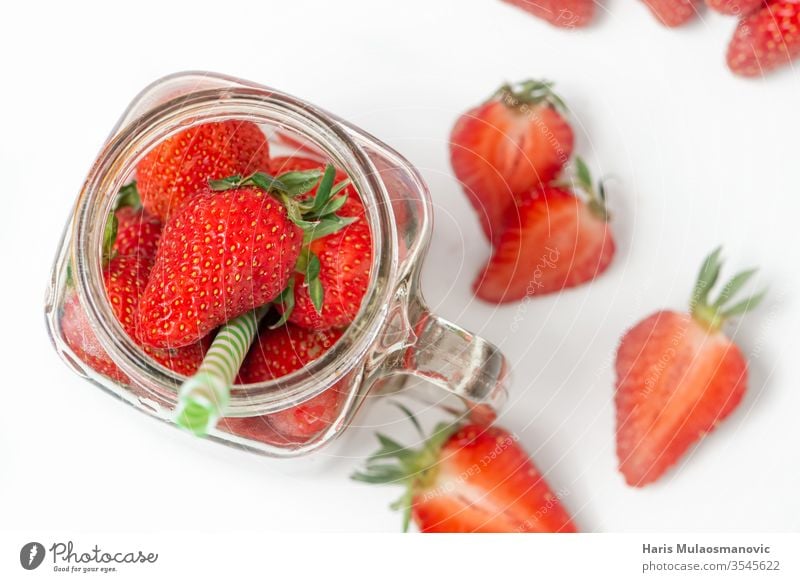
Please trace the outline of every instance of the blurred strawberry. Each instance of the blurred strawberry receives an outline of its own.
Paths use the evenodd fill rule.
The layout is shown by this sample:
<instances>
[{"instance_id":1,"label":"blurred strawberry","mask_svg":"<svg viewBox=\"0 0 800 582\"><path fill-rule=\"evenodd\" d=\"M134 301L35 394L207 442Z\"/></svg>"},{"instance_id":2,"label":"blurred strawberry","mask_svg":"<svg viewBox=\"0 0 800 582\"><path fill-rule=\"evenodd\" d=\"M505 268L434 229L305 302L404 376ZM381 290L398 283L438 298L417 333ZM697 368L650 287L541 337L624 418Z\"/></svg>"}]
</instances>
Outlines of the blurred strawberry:
<instances>
[{"instance_id":1,"label":"blurred strawberry","mask_svg":"<svg viewBox=\"0 0 800 582\"><path fill-rule=\"evenodd\" d=\"M462 115L454 126L450 139L451 164L469 199L476 210L487 238L496 241L511 209L520 196L540 184L549 182L556 177L571 156L574 138L572 130L563 115L565 105L553 91L550 82L528 81L514 86L504 86L488 101Z\"/></svg>"},{"instance_id":2,"label":"blurred strawberry","mask_svg":"<svg viewBox=\"0 0 800 582\"><path fill-rule=\"evenodd\" d=\"M737 75L748 77L758 77L789 63L800 55L800 0L780 0L765 3L762 7L746 16L739 22L728 48L727 61L729 68Z\"/></svg>"},{"instance_id":3,"label":"blurred strawberry","mask_svg":"<svg viewBox=\"0 0 800 582\"><path fill-rule=\"evenodd\" d=\"M558 27L565 28L574 28L583 27L589 24L593 18L595 9L595 0L502 0L508 3L518 7Z\"/></svg>"},{"instance_id":4,"label":"blurred strawberry","mask_svg":"<svg viewBox=\"0 0 800 582\"><path fill-rule=\"evenodd\" d=\"M664 26L671 27L678 27L692 20L697 15L696 0L642 0L653 14Z\"/></svg>"},{"instance_id":5,"label":"blurred strawberry","mask_svg":"<svg viewBox=\"0 0 800 582\"><path fill-rule=\"evenodd\" d=\"M492 303L503 303L517 301L525 297L552 293L590 281L605 271L612 261L615 251L615 243L609 226L602 185L598 190L594 189L588 169L579 157L576 162L579 185L586 194L586 200L563 187L539 186L524 195L500 235L491 258L474 283L475 296Z\"/></svg>"},{"instance_id":6,"label":"blurred strawberry","mask_svg":"<svg viewBox=\"0 0 800 582\"><path fill-rule=\"evenodd\" d=\"M764 0L706 0L706 4L712 9L722 14L742 17L746 15L763 5Z\"/></svg>"},{"instance_id":7,"label":"blurred strawberry","mask_svg":"<svg viewBox=\"0 0 800 582\"><path fill-rule=\"evenodd\" d=\"M732 299L754 273L749 271L738 274L724 287L715 301L711 302L709 295L718 278L721 266L719 249L706 258L693 294L693 306L690 314L671 311L660 311L643 320L626 333L619 346L616 362L617 383L615 400L617 415L617 449L619 468L629 485L641 487L657 480L695 444L712 431L737 408L747 387L747 363L738 347L720 330L726 319L743 314L758 305L761 295L730 305Z\"/></svg>"}]
</instances>

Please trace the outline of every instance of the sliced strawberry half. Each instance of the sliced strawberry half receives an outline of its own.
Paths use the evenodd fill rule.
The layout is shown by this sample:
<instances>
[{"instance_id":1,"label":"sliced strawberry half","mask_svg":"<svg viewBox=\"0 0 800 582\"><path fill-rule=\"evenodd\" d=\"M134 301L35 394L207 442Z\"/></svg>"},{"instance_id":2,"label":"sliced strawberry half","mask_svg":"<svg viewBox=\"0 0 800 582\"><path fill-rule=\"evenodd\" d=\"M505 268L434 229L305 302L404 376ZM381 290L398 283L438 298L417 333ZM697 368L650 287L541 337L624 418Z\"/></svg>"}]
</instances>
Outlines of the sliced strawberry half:
<instances>
[{"instance_id":1,"label":"sliced strawberry half","mask_svg":"<svg viewBox=\"0 0 800 582\"><path fill-rule=\"evenodd\" d=\"M773 0L765 3L740 20L728 47L727 64L733 73L746 77L758 77L787 64L800 56L800 0Z\"/></svg>"},{"instance_id":2,"label":"sliced strawberry half","mask_svg":"<svg viewBox=\"0 0 800 582\"><path fill-rule=\"evenodd\" d=\"M695 0L643 0L652 13L664 26L671 27L677 27L685 24L696 17L697 13L697 9Z\"/></svg>"},{"instance_id":3,"label":"sliced strawberry half","mask_svg":"<svg viewBox=\"0 0 800 582\"><path fill-rule=\"evenodd\" d=\"M488 101L462 115L455 124L450 137L450 153L452 167L468 198L477 212L484 232L489 240L497 240L510 209L521 195L540 184L547 183L557 176L572 154L574 138L572 130L564 116L565 107L562 100L552 91L552 85L546 82L529 81L513 86L504 86Z\"/></svg>"},{"instance_id":4,"label":"sliced strawberry half","mask_svg":"<svg viewBox=\"0 0 800 582\"><path fill-rule=\"evenodd\" d=\"M522 197L516 210L518 214L509 216L506 227L496 243L492 257L474 283L476 297L492 303L504 303L560 291L592 280L608 268L615 254L615 245L608 222L602 186L597 192L592 186L588 171L582 161L578 160L580 182L589 197L585 200L566 188L551 186L542 186L535 188Z\"/></svg>"},{"instance_id":5,"label":"sliced strawberry half","mask_svg":"<svg viewBox=\"0 0 800 582\"><path fill-rule=\"evenodd\" d=\"M764 0L706 0L706 3L711 9L723 14L741 17L749 14L763 5Z\"/></svg>"},{"instance_id":6,"label":"sliced strawberry half","mask_svg":"<svg viewBox=\"0 0 800 582\"><path fill-rule=\"evenodd\" d=\"M427 533L504 532L512 533L539 532L563 533L575 532L576 528L560 501L513 435L501 428L474 424L450 425L441 424L419 450L408 449L386 436L378 435L381 449L368 459L365 470L354 475L353 479L367 483L405 485L406 493L393 507L404 512L404 529L412 518L421 531Z\"/></svg>"},{"instance_id":7,"label":"sliced strawberry half","mask_svg":"<svg viewBox=\"0 0 800 582\"><path fill-rule=\"evenodd\" d=\"M595 0L502 0L524 10L544 20L557 27L569 29L587 26L593 20L595 9Z\"/></svg>"},{"instance_id":8,"label":"sliced strawberry half","mask_svg":"<svg viewBox=\"0 0 800 582\"><path fill-rule=\"evenodd\" d=\"M741 402L747 386L747 363L740 350L720 329L725 320L744 313L758 305L761 294L731 305L731 300L752 275L753 271L742 272L727 284L713 303L708 296L718 277L721 265L719 249L706 259L693 295L693 308L691 314L668 311L657 312L633 327L623 338L617 353L616 366L617 379L615 400L617 417L617 452L620 470L629 486L641 487L657 480L693 446L731 414Z\"/></svg>"}]
</instances>

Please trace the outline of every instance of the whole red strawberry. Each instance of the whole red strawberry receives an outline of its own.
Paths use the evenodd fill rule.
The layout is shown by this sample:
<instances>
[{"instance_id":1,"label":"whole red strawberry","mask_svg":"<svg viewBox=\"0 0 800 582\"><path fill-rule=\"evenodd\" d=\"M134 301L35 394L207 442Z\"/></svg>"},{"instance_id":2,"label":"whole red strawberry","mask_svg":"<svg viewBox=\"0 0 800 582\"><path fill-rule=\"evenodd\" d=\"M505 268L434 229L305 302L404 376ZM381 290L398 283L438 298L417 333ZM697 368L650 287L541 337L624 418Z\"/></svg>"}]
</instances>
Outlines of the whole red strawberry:
<instances>
[{"instance_id":1,"label":"whole red strawberry","mask_svg":"<svg viewBox=\"0 0 800 582\"><path fill-rule=\"evenodd\" d=\"M787 64L800 55L800 0L779 0L765 3L761 8L749 14L739 22L728 48L727 61L729 68L736 74L747 77L757 77Z\"/></svg>"},{"instance_id":2,"label":"whole red strawberry","mask_svg":"<svg viewBox=\"0 0 800 582\"><path fill-rule=\"evenodd\" d=\"M304 367L311 362L317 359L334 345L343 334L339 330L312 331L288 324L276 328L262 331L251 348L240 369L237 382L241 384L257 383L280 378ZM280 412L265 416L266 422L264 428L290 438L307 439L330 427L339 413L345 394L337 385L304 403ZM228 426L235 432L239 424L235 422Z\"/></svg>"},{"instance_id":3,"label":"whole red strawberry","mask_svg":"<svg viewBox=\"0 0 800 582\"><path fill-rule=\"evenodd\" d=\"M564 103L554 94L550 82L528 81L514 86L505 86L488 101L462 115L456 123L450 137L450 153L452 167L467 196L477 212L486 237L496 242L509 213L519 196L540 184L549 182L558 175L572 154L574 137L571 127L563 116Z\"/></svg>"},{"instance_id":4,"label":"whole red strawberry","mask_svg":"<svg viewBox=\"0 0 800 582\"><path fill-rule=\"evenodd\" d=\"M504 532L513 533L537 532L568 533L577 531L571 518L514 436L501 428L468 424L460 426L440 425L420 450L411 450L382 435L378 435L382 448L368 460L365 470L354 475L354 479L368 483L404 485L408 491L393 507L405 511L404 528L412 518L422 533Z\"/></svg>"},{"instance_id":5,"label":"whole red strawberry","mask_svg":"<svg viewBox=\"0 0 800 582\"><path fill-rule=\"evenodd\" d=\"M745 16L763 5L764 0L706 0L706 4L712 9L718 12L727 15L740 16Z\"/></svg>"},{"instance_id":6,"label":"whole red strawberry","mask_svg":"<svg viewBox=\"0 0 800 582\"><path fill-rule=\"evenodd\" d=\"M657 312L633 327L622 339L616 359L617 384L615 400L617 415L617 452L620 470L629 485L641 487L657 480L695 444L715 428L739 406L747 385L747 363L740 350L720 329L726 319L744 313L756 306L762 296L751 297L730 306L730 301L752 275L753 271L742 272L727 284L713 303L708 296L718 278L721 264L718 249L706 259L695 287L691 314L668 311Z\"/></svg>"},{"instance_id":7,"label":"whole red strawberry","mask_svg":"<svg viewBox=\"0 0 800 582\"><path fill-rule=\"evenodd\" d=\"M159 245L154 267L139 306L139 332L143 342L154 347L181 346L195 341L220 325L246 312L279 299L283 302L294 294L289 289L296 271L315 283L312 291L318 309L323 293L318 279L320 262L307 248L315 238L338 231L352 220L340 218L336 213L346 201L346 196L336 196L347 183L333 187L335 169L329 165L324 174L317 170L302 172L290 171L275 177L258 172L247 177L235 176L215 181L186 201L167 223Z\"/></svg>"},{"instance_id":8,"label":"whole red strawberry","mask_svg":"<svg viewBox=\"0 0 800 582\"><path fill-rule=\"evenodd\" d=\"M594 0L502 0L508 3L518 7L556 26L563 28L576 28L585 26L590 23L594 16L595 6Z\"/></svg>"},{"instance_id":9,"label":"whole red strawberry","mask_svg":"<svg viewBox=\"0 0 800 582\"><path fill-rule=\"evenodd\" d=\"M613 260L615 245L609 225L602 187L597 194L592 185L588 170L578 158L579 181L588 196L588 202L565 188L552 186L538 186L523 196L495 245L493 255L474 283L474 290L477 297L493 303L504 303L555 292L590 281L605 271Z\"/></svg>"},{"instance_id":10,"label":"whole red strawberry","mask_svg":"<svg viewBox=\"0 0 800 582\"><path fill-rule=\"evenodd\" d=\"M671 27L681 26L696 17L697 11L695 0L642 0L653 14L664 26Z\"/></svg>"},{"instance_id":11,"label":"whole red strawberry","mask_svg":"<svg viewBox=\"0 0 800 582\"><path fill-rule=\"evenodd\" d=\"M344 327L352 322L358 312L369 285L369 279L372 256L372 244L369 226L358 203L349 203L340 210L339 216L359 219L336 232L310 243L309 250L319 260L318 277L322 290L319 310L314 304L311 287L306 284L306 274L297 274L293 283L294 303L287 320L305 328L318 330ZM279 304L279 309L285 308Z\"/></svg>"},{"instance_id":12,"label":"whole red strawberry","mask_svg":"<svg viewBox=\"0 0 800 582\"><path fill-rule=\"evenodd\" d=\"M161 142L141 160L137 167L137 180L144 207L148 212L164 221L178 208L185 199L206 186L208 181L234 175L249 175L257 171L269 171L269 144L264 134L256 124L246 121L225 121L205 124L185 130Z\"/></svg>"},{"instance_id":13,"label":"whole red strawberry","mask_svg":"<svg viewBox=\"0 0 800 582\"><path fill-rule=\"evenodd\" d=\"M279 308L287 314L288 321L305 328L318 330L344 327L354 320L368 287L372 256L372 239L362 202L354 188L346 180L348 176L338 169L329 184L337 183L336 187L346 198L336 214L346 222L339 230L307 242L305 252L301 254L301 263ZM326 164L308 158L296 157L285 157L273 159L273 173L296 171L321 170ZM318 267L314 267L315 282L308 283L309 260L318 262ZM311 297L315 284L319 293L317 298ZM318 188L313 188L308 195L316 195Z\"/></svg>"},{"instance_id":14,"label":"whole red strawberry","mask_svg":"<svg viewBox=\"0 0 800 582\"><path fill-rule=\"evenodd\" d=\"M191 197L167 222L160 242L153 269L139 306L139 331L143 342L154 347L182 346L192 343L227 321L275 299L286 285L295 267L303 237L302 230L289 219L286 207L261 188L256 186L243 186L219 192L208 187Z\"/></svg>"}]
</instances>

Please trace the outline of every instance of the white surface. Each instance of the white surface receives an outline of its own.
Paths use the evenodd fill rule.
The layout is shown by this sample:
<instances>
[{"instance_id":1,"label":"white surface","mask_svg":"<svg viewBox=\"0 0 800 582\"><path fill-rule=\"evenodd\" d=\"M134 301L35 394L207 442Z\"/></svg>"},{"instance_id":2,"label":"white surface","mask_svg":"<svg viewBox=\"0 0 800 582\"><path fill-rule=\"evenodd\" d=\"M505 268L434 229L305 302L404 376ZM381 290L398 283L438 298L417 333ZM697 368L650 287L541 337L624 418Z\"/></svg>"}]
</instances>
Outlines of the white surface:
<instances>
[{"instance_id":1,"label":"white surface","mask_svg":"<svg viewBox=\"0 0 800 582\"><path fill-rule=\"evenodd\" d=\"M144 85L167 73L188 69L212 69L278 87L338 113L388 142L419 166L433 190L437 221L423 286L430 303L442 314L498 343L514 364L512 403L500 422L516 432L554 488L567 489L566 504L583 530L789 530L798 528L800 471L797 461L800 398L794 366L798 327L797 156L799 78L791 69L756 83L734 79L723 65L724 49L735 22L714 14L678 32L660 28L640 3L616 0L591 30L571 33L555 29L496 0L375 2L239 2L231 0L173 9L167 2L105 3L77 15L74 3L5 3L3 9L0 159L4 198L0 244L5 274L2 292L3 419L0 425L0 528L54 530L261 529L278 530L397 530L400 519L386 508L400 491L352 484L346 477L372 449L374 426L398 436L409 435L394 408L375 402L339 444L311 462L270 461L193 439L124 406L70 373L50 348L41 314L44 288L61 230L82 180L105 136L128 102ZM593 285L519 306L495 309L471 299L470 282L488 253L474 217L448 168L446 138L458 113L482 100L502 82L533 76L553 79L574 110L579 130L578 149L598 173L617 177L610 189L619 253L610 271ZM615 469L611 364L617 340L626 328L659 307L683 307L701 258L718 243L725 244L729 270L757 264L772 291L766 304L734 330L752 363L751 387L740 410L661 483L641 491L627 488ZM199 510L212 495L226 500L209 511ZM510 327L518 313L525 318L515 333Z\"/></svg>"}]
</instances>

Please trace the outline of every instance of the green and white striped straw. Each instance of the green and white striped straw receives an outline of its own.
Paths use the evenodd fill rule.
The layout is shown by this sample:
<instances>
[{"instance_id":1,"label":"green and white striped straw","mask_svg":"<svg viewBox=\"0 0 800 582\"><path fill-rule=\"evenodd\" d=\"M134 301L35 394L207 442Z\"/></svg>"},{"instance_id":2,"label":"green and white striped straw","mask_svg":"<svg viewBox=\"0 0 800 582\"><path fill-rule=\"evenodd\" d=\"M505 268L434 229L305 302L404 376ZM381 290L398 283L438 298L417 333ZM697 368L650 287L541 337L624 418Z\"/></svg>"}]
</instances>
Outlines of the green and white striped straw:
<instances>
[{"instance_id":1,"label":"green and white striped straw","mask_svg":"<svg viewBox=\"0 0 800 582\"><path fill-rule=\"evenodd\" d=\"M177 425L199 436L205 436L223 415L229 402L230 390L242 363L255 337L260 321L269 310L268 305L240 316L226 323L219 331L197 372L190 378L184 382L179 391L178 404L174 413L174 420Z\"/></svg>"}]
</instances>

